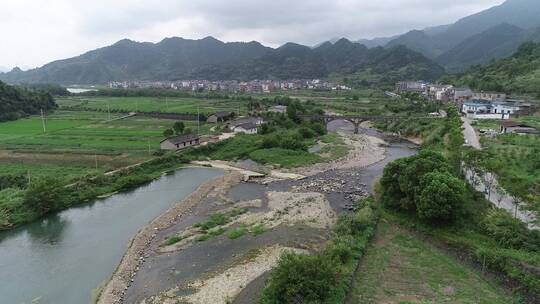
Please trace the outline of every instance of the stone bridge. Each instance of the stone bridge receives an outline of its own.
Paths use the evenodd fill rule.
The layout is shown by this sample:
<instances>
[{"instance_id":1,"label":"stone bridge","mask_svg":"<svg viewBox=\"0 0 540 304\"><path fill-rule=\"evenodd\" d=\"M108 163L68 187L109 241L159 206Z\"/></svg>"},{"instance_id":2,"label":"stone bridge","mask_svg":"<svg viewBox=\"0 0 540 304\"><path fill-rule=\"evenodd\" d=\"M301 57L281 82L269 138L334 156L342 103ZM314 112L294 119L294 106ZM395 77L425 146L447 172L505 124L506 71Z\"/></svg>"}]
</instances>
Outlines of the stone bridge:
<instances>
[{"instance_id":1,"label":"stone bridge","mask_svg":"<svg viewBox=\"0 0 540 304\"><path fill-rule=\"evenodd\" d=\"M342 116L336 115L300 115L300 118L304 120L311 120L320 121L327 125L331 122L337 120L347 121L351 122L354 126L354 133L357 134L359 133L359 128L360 124L367 121L376 122L378 121L389 122L412 118L424 119L428 118L432 119L441 117L427 116L418 117L414 116L380 116L358 115L346 115Z\"/></svg>"}]
</instances>

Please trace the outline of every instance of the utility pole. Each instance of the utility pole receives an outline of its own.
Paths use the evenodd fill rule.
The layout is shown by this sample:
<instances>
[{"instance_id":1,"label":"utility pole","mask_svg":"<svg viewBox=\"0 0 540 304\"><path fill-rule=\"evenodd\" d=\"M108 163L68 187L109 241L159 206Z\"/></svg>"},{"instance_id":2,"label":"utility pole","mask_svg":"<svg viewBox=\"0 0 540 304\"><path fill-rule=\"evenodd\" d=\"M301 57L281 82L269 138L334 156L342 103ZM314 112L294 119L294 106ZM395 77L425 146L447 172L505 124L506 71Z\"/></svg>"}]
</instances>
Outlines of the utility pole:
<instances>
[{"instance_id":1,"label":"utility pole","mask_svg":"<svg viewBox=\"0 0 540 304\"><path fill-rule=\"evenodd\" d=\"M97 171L98 169L98 162L97 153L95 153L95 167Z\"/></svg>"},{"instance_id":2,"label":"utility pole","mask_svg":"<svg viewBox=\"0 0 540 304\"><path fill-rule=\"evenodd\" d=\"M147 139L148 149L148 154L151 155L151 150L150 143L149 139Z\"/></svg>"},{"instance_id":3,"label":"utility pole","mask_svg":"<svg viewBox=\"0 0 540 304\"><path fill-rule=\"evenodd\" d=\"M197 134L199 137L200 133L200 117L199 104L197 107Z\"/></svg>"},{"instance_id":4,"label":"utility pole","mask_svg":"<svg viewBox=\"0 0 540 304\"><path fill-rule=\"evenodd\" d=\"M108 119L110 122L111 118L110 111L110 106L109 101L107 101L107 105L108 115Z\"/></svg>"},{"instance_id":5,"label":"utility pole","mask_svg":"<svg viewBox=\"0 0 540 304\"><path fill-rule=\"evenodd\" d=\"M28 182L28 186L30 186L31 182L31 177L30 170L27 170L27 176Z\"/></svg>"},{"instance_id":6,"label":"utility pole","mask_svg":"<svg viewBox=\"0 0 540 304\"><path fill-rule=\"evenodd\" d=\"M43 111L41 108L41 115L42 123L43 131L45 134L46 130L46 125Z\"/></svg>"}]
</instances>

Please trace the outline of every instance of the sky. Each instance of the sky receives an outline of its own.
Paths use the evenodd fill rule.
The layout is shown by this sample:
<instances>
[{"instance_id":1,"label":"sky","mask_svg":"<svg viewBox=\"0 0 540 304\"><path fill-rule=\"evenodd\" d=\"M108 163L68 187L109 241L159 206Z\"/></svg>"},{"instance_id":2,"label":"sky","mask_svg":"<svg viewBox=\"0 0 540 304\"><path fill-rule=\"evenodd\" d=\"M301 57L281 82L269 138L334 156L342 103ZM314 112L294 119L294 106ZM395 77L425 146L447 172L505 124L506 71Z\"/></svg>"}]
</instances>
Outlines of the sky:
<instances>
[{"instance_id":1,"label":"sky","mask_svg":"<svg viewBox=\"0 0 540 304\"><path fill-rule=\"evenodd\" d=\"M0 70L10 69L16 66L26 69L40 66L54 60L72 57L93 49L109 45L124 38L140 41L159 42L164 38L174 36L195 39L211 36L224 41L258 41L268 46L276 47L287 42L293 42L309 45L314 45L332 38L345 37L353 40L401 34L412 29L421 29L430 26L452 23L463 17L501 3L504 0L264 0L90 0L0 0L0 7Z\"/></svg>"}]
</instances>

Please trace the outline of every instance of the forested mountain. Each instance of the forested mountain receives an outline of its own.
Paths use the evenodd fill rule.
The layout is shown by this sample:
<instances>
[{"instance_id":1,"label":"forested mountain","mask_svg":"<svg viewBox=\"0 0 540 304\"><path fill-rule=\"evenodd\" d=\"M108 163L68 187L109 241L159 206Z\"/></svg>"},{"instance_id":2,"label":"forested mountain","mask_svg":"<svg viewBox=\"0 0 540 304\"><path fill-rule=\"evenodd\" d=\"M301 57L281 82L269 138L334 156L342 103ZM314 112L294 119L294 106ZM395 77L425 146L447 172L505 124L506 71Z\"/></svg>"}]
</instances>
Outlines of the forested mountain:
<instances>
[{"instance_id":1,"label":"forested mountain","mask_svg":"<svg viewBox=\"0 0 540 304\"><path fill-rule=\"evenodd\" d=\"M461 19L454 24L411 31L392 40L385 46L392 47L399 45L404 45L423 54L450 69L463 69L473 64L484 63L488 62L492 59L498 59L509 55L518 48L520 44L531 39L532 31L540 26L540 0L508 0L502 4L470 16Z\"/></svg>"},{"instance_id":2,"label":"forested mountain","mask_svg":"<svg viewBox=\"0 0 540 304\"><path fill-rule=\"evenodd\" d=\"M471 68L466 72L457 76L445 76L442 80L446 82L450 82L460 86L465 85L477 90L490 91L502 91L510 93L521 93L534 94L540 96L540 43L528 42L519 47L518 51L512 56L508 58L499 60L485 66L475 66Z\"/></svg>"},{"instance_id":3,"label":"forested mountain","mask_svg":"<svg viewBox=\"0 0 540 304\"><path fill-rule=\"evenodd\" d=\"M528 31L507 23L503 23L486 31L468 38L457 46L438 57L436 61L442 64L450 71L459 71L469 66L488 63L495 58L504 58L512 55L518 49L520 45L527 41L537 42L540 41L540 28L535 28Z\"/></svg>"},{"instance_id":4,"label":"forested mountain","mask_svg":"<svg viewBox=\"0 0 540 304\"><path fill-rule=\"evenodd\" d=\"M180 38L168 38L156 44L123 40L111 46L92 51L77 57L53 62L37 69L26 71L16 69L8 73L0 74L0 78L11 83L37 83L88 84L127 80L162 80L199 79L218 80L235 79L239 80L266 79L320 78L335 74L343 74L356 73L368 69L373 73L380 74L391 72L405 78L435 79L444 72L442 68L420 54L403 47L387 48L378 47L369 49L363 45L342 39L334 43L325 43L316 48L290 43L276 49L268 48L256 42L244 43L225 43L210 37L200 40L188 40Z\"/></svg>"},{"instance_id":5,"label":"forested mountain","mask_svg":"<svg viewBox=\"0 0 540 304\"><path fill-rule=\"evenodd\" d=\"M52 96L48 93L40 91L35 91L33 92L23 88L10 86L0 81L0 122L4 121L13 120L29 115L40 113L41 110L46 111L56 108L56 105Z\"/></svg>"}]
</instances>

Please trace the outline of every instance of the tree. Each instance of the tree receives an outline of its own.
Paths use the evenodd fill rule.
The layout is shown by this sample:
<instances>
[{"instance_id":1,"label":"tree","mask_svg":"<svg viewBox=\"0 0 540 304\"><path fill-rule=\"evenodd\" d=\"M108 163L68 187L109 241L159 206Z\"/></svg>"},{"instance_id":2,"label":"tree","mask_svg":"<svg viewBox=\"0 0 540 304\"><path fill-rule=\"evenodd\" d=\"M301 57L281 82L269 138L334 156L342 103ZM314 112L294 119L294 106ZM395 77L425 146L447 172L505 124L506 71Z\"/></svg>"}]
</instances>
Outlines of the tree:
<instances>
[{"instance_id":1,"label":"tree","mask_svg":"<svg viewBox=\"0 0 540 304\"><path fill-rule=\"evenodd\" d=\"M433 172L427 174L422 177L420 194L416 203L418 217L423 220L432 223L441 222L453 222L461 211L463 207L464 196L466 187L463 182L449 173L445 172Z\"/></svg>"},{"instance_id":2,"label":"tree","mask_svg":"<svg viewBox=\"0 0 540 304\"><path fill-rule=\"evenodd\" d=\"M185 129L185 125L182 121L178 121L174 123L173 128L174 132L178 135L183 134Z\"/></svg>"},{"instance_id":3,"label":"tree","mask_svg":"<svg viewBox=\"0 0 540 304\"><path fill-rule=\"evenodd\" d=\"M399 159L387 165L380 182L383 189L382 196L383 202L388 206L402 210L414 211L417 208L415 203L421 191L421 180L424 175L435 171L442 172L450 172L450 168L446 159L443 155L437 152L429 150L421 150L418 155L407 158Z\"/></svg>"},{"instance_id":4,"label":"tree","mask_svg":"<svg viewBox=\"0 0 540 304\"><path fill-rule=\"evenodd\" d=\"M52 178L42 178L30 184L29 188L27 190L25 195L24 200L25 205L32 209L36 210L43 214L61 207L62 202L61 198L62 198L63 187L59 180Z\"/></svg>"},{"instance_id":5,"label":"tree","mask_svg":"<svg viewBox=\"0 0 540 304\"><path fill-rule=\"evenodd\" d=\"M163 132L163 136L167 138L168 138L174 135L174 131L171 129L167 129Z\"/></svg>"}]
</instances>

